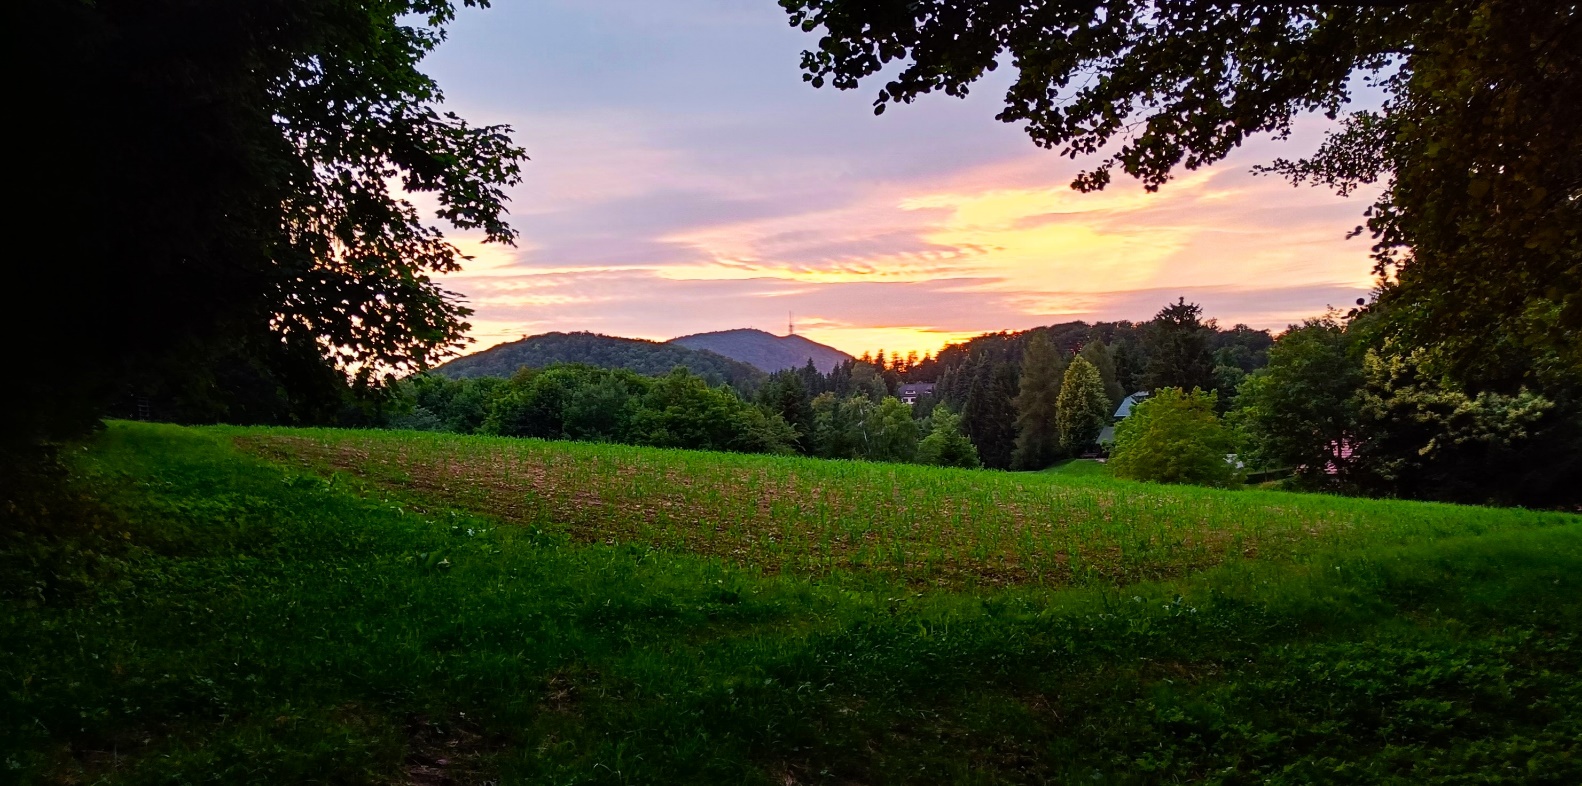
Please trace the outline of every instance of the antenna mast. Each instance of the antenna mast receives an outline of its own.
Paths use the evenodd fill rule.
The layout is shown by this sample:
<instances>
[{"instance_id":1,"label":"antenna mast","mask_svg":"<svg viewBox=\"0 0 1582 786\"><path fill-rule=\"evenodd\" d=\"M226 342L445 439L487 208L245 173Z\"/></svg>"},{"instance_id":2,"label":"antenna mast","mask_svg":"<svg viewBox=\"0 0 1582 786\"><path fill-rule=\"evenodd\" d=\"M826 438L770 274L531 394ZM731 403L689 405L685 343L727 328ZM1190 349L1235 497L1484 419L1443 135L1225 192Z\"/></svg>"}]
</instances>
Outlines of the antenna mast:
<instances>
[{"instance_id":1,"label":"antenna mast","mask_svg":"<svg viewBox=\"0 0 1582 786\"><path fill-rule=\"evenodd\" d=\"M788 335L794 335L794 320L792 312L788 312Z\"/></svg>"}]
</instances>

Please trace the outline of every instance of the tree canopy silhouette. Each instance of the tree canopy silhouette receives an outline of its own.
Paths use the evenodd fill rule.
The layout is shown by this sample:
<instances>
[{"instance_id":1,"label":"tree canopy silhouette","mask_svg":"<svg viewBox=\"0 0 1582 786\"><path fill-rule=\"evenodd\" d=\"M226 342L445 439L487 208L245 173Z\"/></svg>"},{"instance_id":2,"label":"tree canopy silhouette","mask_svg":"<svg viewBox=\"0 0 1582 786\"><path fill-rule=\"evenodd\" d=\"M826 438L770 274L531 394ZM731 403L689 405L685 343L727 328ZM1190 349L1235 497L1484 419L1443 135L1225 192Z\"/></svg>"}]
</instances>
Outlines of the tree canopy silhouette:
<instances>
[{"instance_id":1,"label":"tree canopy silhouette","mask_svg":"<svg viewBox=\"0 0 1582 786\"><path fill-rule=\"evenodd\" d=\"M1330 0L1087 0L781 0L792 25L821 36L802 59L805 81L848 90L881 73L888 75L873 104L876 112L936 91L964 97L976 81L1003 64L1016 70L998 119L1023 125L1034 143L1073 158L1098 155L1099 163L1075 177L1075 189L1102 190L1117 169L1156 190L1178 170L1214 164L1255 134L1288 135L1297 116L1316 111L1344 122L1315 155L1305 160L1276 162L1266 170L1346 191L1382 180L1383 194L1367 213L1392 328L1411 345L1434 344L1454 373L1482 384L1515 388L1559 365L1576 370L1582 358L1582 134L1582 5L1521 0ZM1381 110L1345 113L1359 74L1386 94Z\"/></svg>"},{"instance_id":2,"label":"tree canopy silhouette","mask_svg":"<svg viewBox=\"0 0 1582 786\"><path fill-rule=\"evenodd\" d=\"M390 375L426 366L463 340L467 309L431 277L457 269L465 257L440 229L441 222L485 242L511 243L503 189L517 182L524 155L504 126L476 126L441 110L442 91L417 65L439 42L458 5L487 6L487 0L236 0L222 3L199 0L22 0L13 50L30 71L19 83L26 155L19 158L25 206L20 222L39 243L35 255L12 256L13 276L26 267L34 289L19 305L21 323L48 333L21 346L4 429L10 439L32 440L72 433L94 421L114 397L153 380L170 385L200 379L219 357L259 358L287 389L330 371L371 387Z\"/></svg>"}]
</instances>

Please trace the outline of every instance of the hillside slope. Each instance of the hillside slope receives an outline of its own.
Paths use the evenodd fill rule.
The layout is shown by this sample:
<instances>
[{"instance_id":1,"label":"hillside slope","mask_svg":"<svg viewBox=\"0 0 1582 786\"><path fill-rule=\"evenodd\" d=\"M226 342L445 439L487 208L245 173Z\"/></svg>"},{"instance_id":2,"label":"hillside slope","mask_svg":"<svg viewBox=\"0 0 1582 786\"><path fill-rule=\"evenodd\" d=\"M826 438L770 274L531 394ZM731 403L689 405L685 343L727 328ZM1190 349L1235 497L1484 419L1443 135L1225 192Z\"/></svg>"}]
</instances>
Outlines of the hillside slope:
<instances>
[{"instance_id":1,"label":"hillside slope","mask_svg":"<svg viewBox=\"0 0 1582 786\"><path fill-rule=\"evenodd\" d=\"M487 376L508 377L522 367L542 368L558 362L583 363L603 368L621 368L647 375L663 374L680 365L716 384L726 383L737 387L750 383L762 375L756 367L721 355L680 345L582 332L565 333L551 332L500 345L450 361L436 368L435 373L457 379Z\"/></svg>"},{"instance_id":2,"label":"hillside slope","mask_svg":"<svg viewBox=\"0 0 1582 786\"><path fill-rule=\"evenodd\" d=\"M757 329L737 329L678 337L667 343L716 353L753 366L765 372L802 367L811 359L820 372L828 374L836 365L852 358L847 353L796 335L780 337Z\"/></svg>"},{"instance_id":3,"label":"hillside slope","mask_svg":"<svg viewBox=\"0 0 1582 786\"><path fill-rule=\"evenodd\" d=\"M210 428L116 422L61 455L73 472L42 518L0 529L0 703L0 760L11 784L324 783L1137 784L1560 784L1582 782L1582 516L1306 495L1220 491L1049 476L400 432Z\"/></svg>"},{"instance_id":4,"label":"hillside slope","mask_svg":"<svg viewBox=\"0 0 1582 786\"><path fill-rule=\"evenodd\" d=\"M516 524L562 529L582 542L642 542L653 548L680 548L784 573L823 575L831 571L870 570L936 587L972 582L1059 585L1116 582L1180 575L1254 554L1261 560L1301 560L1339 544L1358 549L1376 549L1471 533L1582 523L1582 518L1563 513L1502 509L1255 490L1237 491L1137 483L1096 474L1019 474L880 463L668 450L617 445L371 431L304 431L251 437L248 444L298 466L305 459L338 472L371 477L401 476L400 488L483 513L506 512Z\"/></svg>"}]
</instances>

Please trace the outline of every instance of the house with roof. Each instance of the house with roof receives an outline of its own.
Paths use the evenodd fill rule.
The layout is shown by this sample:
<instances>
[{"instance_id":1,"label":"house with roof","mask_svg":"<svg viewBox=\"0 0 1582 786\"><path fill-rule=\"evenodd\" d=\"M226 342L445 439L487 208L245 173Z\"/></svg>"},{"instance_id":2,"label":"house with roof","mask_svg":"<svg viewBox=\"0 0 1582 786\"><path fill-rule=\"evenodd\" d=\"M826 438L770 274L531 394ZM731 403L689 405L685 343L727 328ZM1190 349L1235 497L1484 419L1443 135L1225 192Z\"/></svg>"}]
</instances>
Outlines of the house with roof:
<instances>
[{"instance_id":1,"label":"house with roof","mask_svg":"<svg viewBox=\"0 0 1582 786\"><path fill-rule=\"evenodd\" d=\"M1118 406L1113 416L1117 420L1124 419L1129 416L1136 405L1149 397L1150 393L1146 391L1140 391L1126 396Z\"/></svg>"},{"instance_id":2,"label":"house with roof","mask_svg":"<svg viewBox=\"0 0 1582 786\"><path fill-rule=\"evenodd\" d=\"M930 382L919 382L917 383L903 383L897 387L897 397L904 403L912 405L925 396L934 396L936 383Z\"/></svg>"},{"instance_id":3,"label":"house with roof","mask_svg":"<svg viewBox=\"0 0 1582 786\"><path fill-rule=\"evenodd\" d=\"M1149 391L1140 391L1125 397L1114 412L1113 417L1117 423L1130 415L1137 404L1149 397ZM1115 440L1115 429L1114 425L1103 427L1098 438L1098 443L1102 446L1113 444Z\"/></svg>"}]
</instances>

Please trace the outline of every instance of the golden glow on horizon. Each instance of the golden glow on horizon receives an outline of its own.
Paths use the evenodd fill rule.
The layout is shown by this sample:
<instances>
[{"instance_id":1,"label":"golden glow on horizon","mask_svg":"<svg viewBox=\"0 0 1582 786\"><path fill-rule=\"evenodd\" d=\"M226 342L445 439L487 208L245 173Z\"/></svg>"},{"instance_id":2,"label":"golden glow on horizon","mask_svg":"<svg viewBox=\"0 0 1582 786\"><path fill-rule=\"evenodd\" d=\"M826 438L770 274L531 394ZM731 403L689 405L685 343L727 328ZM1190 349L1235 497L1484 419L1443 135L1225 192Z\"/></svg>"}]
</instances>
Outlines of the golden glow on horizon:
<instances>
[{"instance_id":1,"label":"golden glow on horizon","mask_svg":"<svg viewBox=\"0 0 1582 786\"><path fill-rule=\"evenodd\" d=\"M936 353L947 344L962 342L980 334L975 331L945 331L927 327L872 327L826 324L804 326L799 324L795 334L857 356L882 349L890 356L898 352L903 356L914 350L920 356ZM548 326L506 322L474 320L470 336L475 340L463 349L464 355L477 352L530 335L558 329L571 333L572 328L553 328ZM626 337L658 341L667 341L672 336L630 335ZM770 330L778 336L783 330Z\"/></svg>"},{"instance_id":2,"label":"golden glow on horizon","mask_svg":"<svg viewBox=\"0 0 1582 786\"><path fill-rule=\"evenodd\" d=\"M1099 194L1078 194L1064 185L1005 188L1009 176L1000 168L958 173L948 182L902 188L878 187L843 206L732 221L704 222L647 239L677 252L651 263L639 255L611 264L580 264L576 255L528 246L513 248L460 239L454 242L475 259L445 281L479 310L469 352L538 332L582 330L661 341L677 335L745 327L788 309L798 312L798 333L855 355L870 351L929 353L984 332L1072 320L1148 319L1133 293L1157 291L1160 304L1179 293L1237 303L1233 312L1205 303L1222 324L1242 322L1273 329L1323 311L1324 304L1285 295L1262 303L1257 294L1307 287L1368 289L1372 283L1366 242L1344 243L1344 228L1310 211L1335 204L1332 197L1250 177L1189 173L1153 195L1127 182ZM868 291L846 285L909 285ZM782 334L783 322L767 329Z\"/></svg>"},{"instance_id":3,"label":"golden glow on horizon","mask_svg":"<svg viewBox=\"0 0 1582 786\"><path fill-rule=\"evenodd\" d=\"M897 353L903 356L915 351L919 357L936 353L948 343L959 343L976 336L978 332L943 331L925 327L891 327L824 326L797 330L797 334L816 342L834 347L855 356L883 349L891 358Z\"/></svg>"}]
</instances>

